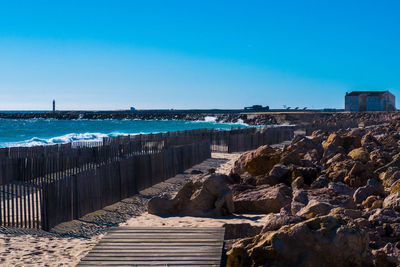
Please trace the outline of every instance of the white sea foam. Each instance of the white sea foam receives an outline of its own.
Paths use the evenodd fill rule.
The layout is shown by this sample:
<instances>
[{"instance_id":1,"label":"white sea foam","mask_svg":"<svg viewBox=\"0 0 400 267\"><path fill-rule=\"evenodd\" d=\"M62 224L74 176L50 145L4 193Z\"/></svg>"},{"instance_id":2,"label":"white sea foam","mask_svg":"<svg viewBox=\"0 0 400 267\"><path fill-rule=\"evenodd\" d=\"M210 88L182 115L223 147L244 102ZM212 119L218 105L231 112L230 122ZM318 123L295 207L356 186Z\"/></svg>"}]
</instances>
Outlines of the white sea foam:
<instances>
[{"instance_id":1,"label":"white sea foam","mask_svg":"<svg viewBox=\"0 0 400 267\"><path fill-rule=\"evenodd\" d=\"M204 119L205 122L214 122L215 123L217 119L217 117L211 116L206 116Z\"/></svg>"},{"instance_id":2,"label":"white sea foam","mask_svg":"<svg viewBox=\"0 0 400 267\"><path fill-rule=\"evenodd\" d=\"M16 142L10 142L0 143L0 147L27 147L58 144L68 143L76 141L101 141L103 137L114 136L114 134L109 134L111 135L99 133L83 133L81 134L71 133L65 135L51 138L47 139L43 138L34 137L28 140ZM119 133L115 133L115 135L124 135Z\"/></svg>"}]
</instances>

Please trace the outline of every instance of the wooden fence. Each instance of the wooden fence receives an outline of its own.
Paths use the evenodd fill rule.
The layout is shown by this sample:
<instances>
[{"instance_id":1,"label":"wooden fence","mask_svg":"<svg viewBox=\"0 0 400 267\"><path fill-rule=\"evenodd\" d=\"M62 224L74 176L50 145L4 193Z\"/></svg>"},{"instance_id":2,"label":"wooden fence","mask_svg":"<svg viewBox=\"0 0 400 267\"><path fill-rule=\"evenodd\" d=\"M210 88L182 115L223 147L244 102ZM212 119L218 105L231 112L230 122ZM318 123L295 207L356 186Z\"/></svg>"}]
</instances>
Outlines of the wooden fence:
<instances>
[{"instance_id":1,"label":"wooden fence","mask_svg":"<svg viewBox=\"0 0 400 267\"><path fill-rule=\"evenodd\" d=\"M235 152L253 149L261 145L277 143L291 139L293 135L293 128L289 127L263 129L259 128L235 129L230 131L200 130L106 138L94 145L89 143L67 144L50 146L7 148L0 149L0 226L49 229L62 222L78 218L88 213L102 208L134 194L141 190L174 176L210 157L211 151L228 152Z\"/></svg>"}]
</instances>

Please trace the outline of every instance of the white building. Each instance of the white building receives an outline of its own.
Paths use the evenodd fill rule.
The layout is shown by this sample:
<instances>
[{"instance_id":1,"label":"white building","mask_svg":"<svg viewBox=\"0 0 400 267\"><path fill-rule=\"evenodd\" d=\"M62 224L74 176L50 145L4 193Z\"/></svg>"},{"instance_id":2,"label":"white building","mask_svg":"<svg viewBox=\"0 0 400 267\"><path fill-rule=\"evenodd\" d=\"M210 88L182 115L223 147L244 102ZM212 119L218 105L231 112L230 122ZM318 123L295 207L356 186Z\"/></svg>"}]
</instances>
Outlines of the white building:
<instances>
[{"instance_id":1,"label":"white building","mask_svg":"<svg viewBox=\"0 0 400 267\"><path fill-rule=\"evenodd\" d=\"M345 110L348 111L392 111L396 110L395 105L395 96L388 91L354 91L346 94L345 99Z\"/></svg>"}]
</instances>

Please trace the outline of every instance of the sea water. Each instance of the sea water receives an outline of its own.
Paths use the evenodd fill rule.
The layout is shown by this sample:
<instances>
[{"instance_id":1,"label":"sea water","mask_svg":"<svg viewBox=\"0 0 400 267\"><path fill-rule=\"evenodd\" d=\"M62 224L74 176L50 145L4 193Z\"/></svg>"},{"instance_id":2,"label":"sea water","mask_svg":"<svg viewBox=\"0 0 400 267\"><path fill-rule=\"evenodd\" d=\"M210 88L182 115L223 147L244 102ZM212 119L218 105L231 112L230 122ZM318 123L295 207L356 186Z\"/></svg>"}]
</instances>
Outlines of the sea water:
<instances>
[{"instance_id":1,"label":"sea water","mask_svg":"<svg viewBox=\"0 0 400 267\"><path fill-rule=\"evenodd\" d=\"M84 119L72 120L42 119L0 119L0 147L27 146L48 145L66 143L76 141L99 141L104 137L133 134L166 132L171 131L177 131L208 128L206 129L230 129L234 127L246 127L245 123L216 123L214 117L206 117L204 121L163 120L88 120Z\"/></svg>"}]
</instances>

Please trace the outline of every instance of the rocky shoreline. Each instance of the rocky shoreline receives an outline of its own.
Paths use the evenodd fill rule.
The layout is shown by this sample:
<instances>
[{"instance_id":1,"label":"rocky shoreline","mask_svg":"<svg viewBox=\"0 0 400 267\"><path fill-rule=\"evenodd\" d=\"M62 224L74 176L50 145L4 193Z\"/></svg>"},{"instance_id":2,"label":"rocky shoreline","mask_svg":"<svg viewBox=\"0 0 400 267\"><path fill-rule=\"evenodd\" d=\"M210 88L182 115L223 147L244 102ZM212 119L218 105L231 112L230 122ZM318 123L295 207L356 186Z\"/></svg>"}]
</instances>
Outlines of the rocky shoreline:
<instances>
[{"instance_id":1,"label":"rocky shoreline","mask_svg":"<svg viewBox=\"0 0 400 267\"><path fill-rule=\"evenodd\" d=\"M229 175L206 175L196 182L187 183L172 200L161 197L152 199L148 205L148 212L156 215L171 216L188 216L213 217L258 215L263 218L261 228L259 220L257 224L243 224L225 225L228 248L227 257L227 266L241 267L250 266L400 266L400 118L387 124L360 128L344 129L332 132L317 130L309 136L298 135L287 145L279 149L266 146L242 154L236 162Z\"/></svg>"}]
</instances>

